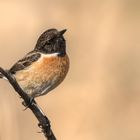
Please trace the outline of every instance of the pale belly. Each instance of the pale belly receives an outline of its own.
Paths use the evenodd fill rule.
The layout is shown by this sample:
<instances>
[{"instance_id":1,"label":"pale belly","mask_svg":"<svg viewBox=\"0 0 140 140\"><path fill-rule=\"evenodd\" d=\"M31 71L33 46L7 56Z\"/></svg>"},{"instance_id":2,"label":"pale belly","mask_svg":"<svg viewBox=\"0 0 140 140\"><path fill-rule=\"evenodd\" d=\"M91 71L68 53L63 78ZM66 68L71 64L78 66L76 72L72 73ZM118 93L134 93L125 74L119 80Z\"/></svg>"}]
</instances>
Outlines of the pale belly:
<instances>
[{"instance_id":1,"label":"pale belly","mask_svg":"<svg viewBox=\"0 0 140 140\"><path fill-rule=\"evenodd\" d=\"M29 95L33 97L35 97L43 95L47 93L51 90L58 86L64 79L68 71L69 67L69 60L67 55L63 57L61 57L45 58L45 57L37 61L41 61L39 63L37 62L33 63L32 65L21 71L18 71L15 75L15 77L17 81L23 90Z\"/></svg>"}]
</instances>

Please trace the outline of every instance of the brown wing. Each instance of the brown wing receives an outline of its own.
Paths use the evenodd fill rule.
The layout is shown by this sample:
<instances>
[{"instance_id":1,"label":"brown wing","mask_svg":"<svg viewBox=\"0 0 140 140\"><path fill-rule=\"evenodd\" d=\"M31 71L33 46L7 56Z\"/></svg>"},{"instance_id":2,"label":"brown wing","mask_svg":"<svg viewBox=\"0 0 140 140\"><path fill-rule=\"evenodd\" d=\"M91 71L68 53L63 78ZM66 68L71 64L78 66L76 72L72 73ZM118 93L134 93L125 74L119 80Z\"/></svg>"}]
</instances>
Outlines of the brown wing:
<instances>
[{"instance_id":1,"label":"brown wing","mask_svg":"<svg viewBox=\"0 0 140 140\"><path fill-rule=\"evenodd\" d=\"M31 64L39 59L41 55L39 52L31 51L33 52L28 53L24 58L19 60L18 62L11 67L10 71L13 75L14 74L18 71L22 70L31 65Z\"/></svg>"}]
</instances>

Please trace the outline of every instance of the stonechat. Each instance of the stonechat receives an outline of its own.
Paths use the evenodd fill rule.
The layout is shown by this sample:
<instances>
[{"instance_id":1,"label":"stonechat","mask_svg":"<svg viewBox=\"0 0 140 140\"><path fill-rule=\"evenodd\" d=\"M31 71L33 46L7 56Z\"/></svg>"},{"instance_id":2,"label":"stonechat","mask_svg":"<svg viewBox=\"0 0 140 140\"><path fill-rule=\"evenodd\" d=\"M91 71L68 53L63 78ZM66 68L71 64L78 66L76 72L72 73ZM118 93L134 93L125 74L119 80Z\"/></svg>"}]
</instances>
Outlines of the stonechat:
<instances>
[{"instance_id":1,"label":"stonechat","mask_svg":"<svg viewBox=\"0 0 140 140\"><path fill-rule=\"evenodd\" d=\"M66 52L66 40L65 40L63 35L66 31L66 29L59 31L56 29L50 29L42 33L37 42L34 49L26 55L11 67L8 71L13 75L20 86L30 97L34 98L46 94L53 89L59 85L64 79L69 69L69 60L68 56ZM0 78L4 78L1 74Z\"/></svg>"}]
</instances>

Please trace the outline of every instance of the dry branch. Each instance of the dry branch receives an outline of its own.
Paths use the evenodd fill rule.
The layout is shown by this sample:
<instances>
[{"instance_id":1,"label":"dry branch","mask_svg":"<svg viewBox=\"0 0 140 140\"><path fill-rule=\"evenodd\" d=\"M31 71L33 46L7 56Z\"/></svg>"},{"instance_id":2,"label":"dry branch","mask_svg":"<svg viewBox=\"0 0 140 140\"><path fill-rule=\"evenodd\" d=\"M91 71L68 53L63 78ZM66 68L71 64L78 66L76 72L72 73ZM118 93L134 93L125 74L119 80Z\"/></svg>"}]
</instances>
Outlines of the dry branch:
<instances>
[{"instance_id":1,"label":"dry branch","mask_svg":"<svg viewBox=\"0 0 140 140\"><path fill-rule=\"evenodd\" d=\"M37 104L35 100L33 98L33 100L21 89L16 80L9 72L4 70L4 69L0 67L0 73L4 74L2 75L7 78L9 82L15 90L24 101L26 105L30 105L28 107L33 113L35 115L39 122L38 126L42 129L42 132L47 139L50 140L56 140L56 138L53 133L51 129L50 121L49 120L46 115L45 115ZM31 99L32 101L32 102L31 104Z\"/></svg>"}]
</instances>

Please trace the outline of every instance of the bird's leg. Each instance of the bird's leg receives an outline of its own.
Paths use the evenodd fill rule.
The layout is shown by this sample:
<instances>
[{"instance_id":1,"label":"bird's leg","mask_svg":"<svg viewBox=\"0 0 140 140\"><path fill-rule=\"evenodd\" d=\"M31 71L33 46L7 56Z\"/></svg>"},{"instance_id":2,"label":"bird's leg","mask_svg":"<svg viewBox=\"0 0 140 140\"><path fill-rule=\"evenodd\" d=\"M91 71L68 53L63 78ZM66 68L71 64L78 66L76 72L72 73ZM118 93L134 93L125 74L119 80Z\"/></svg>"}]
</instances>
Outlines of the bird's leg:
<instances>
[{"instance_id":1,"label":"bird's leg","mask_svg":"<svg viewBox=\"0 0 140 140\"><path fill-rule=\"evenodd\" d=\"M34 99L35 98L31 97L30 96L29 101L27 104L24 100L22 103L22 105L26 106L25 107L24 111L30 107L28 106L30 106L34 103Z\"/></svg>"}]
</instances>

